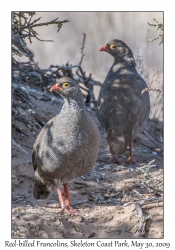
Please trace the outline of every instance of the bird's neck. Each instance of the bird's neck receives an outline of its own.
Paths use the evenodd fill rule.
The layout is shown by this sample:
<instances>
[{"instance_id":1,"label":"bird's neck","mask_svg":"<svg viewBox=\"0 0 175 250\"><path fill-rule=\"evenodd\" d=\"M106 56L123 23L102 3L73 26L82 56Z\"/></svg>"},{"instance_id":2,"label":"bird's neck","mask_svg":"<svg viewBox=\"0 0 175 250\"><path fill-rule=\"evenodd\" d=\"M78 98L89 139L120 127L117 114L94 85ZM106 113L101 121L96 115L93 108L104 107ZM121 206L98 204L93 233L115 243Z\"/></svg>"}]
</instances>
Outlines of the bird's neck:
<instances>
[{"instance_id":1,"label":"bird's neck","mask_svg":"<svg viewBox=\"0 0 175 250\"><path fill-rule=\"evenodd\" d=\"M70 97L64 99L64 102L63 109L67 108L70 109L74 109L75 111L77 110L78 112L83 111L85 111L85 104L84 102L82 93L78 93L78 95L76 95L76 98Z\"/></svg>"},{"instance_id":2,"label":"bird's neck","mask_svg":"<svg viewBox=\"0 0 175 250\"><path fill-rule=\"evenodd\" d=\"M135 69L136 68L136 64L134 59L133 57L129 57L124 55L123 57L118 58L114 58L114 64L112 65L117 65L119 69L120 68L121 68L125 65L127 65Z\"/></svg>"}]
</instances>

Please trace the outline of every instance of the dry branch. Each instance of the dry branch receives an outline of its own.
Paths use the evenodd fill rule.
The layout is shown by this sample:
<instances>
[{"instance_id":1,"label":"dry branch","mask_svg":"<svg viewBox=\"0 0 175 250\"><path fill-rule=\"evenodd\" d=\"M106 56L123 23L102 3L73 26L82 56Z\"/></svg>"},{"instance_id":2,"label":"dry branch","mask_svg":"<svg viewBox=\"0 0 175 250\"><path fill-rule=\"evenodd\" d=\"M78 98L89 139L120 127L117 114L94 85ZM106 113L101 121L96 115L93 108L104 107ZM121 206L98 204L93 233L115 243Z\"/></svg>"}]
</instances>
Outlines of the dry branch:
<instances>
[{"instance_id":1,"label":"dry branch","mask_svg":"<svg viewBox=\"0 0 175 250\"><path fill-rule=\"evenodd\" d=\"M163 197L155 197L153 198L145 199L132 202L125 203L123 206L125 207L129 205L136 204L140 204L138 205L142 206L158 202L162 202L163 201Z\"/></svg>"},{"instance_id":2,"label":"dry branch","mask_svg":"<svg viewBox=\"0 0 175 250\"><path fill-rule=\"evenodd\" d=\"M67 76L72 78L79 84L81 88L87 92L85 103L88 107L93 108L96 106L96 101L93 92L94 85L100 85L102 84L92 80L91 73L87 78L81 66L82 61L84 56L83 52L85 47L85 42L86 34L83 34L83 41L81 49L81 58L79 64L72 65L68 63L64 65L51 65L46 69L41 69L34 59L33 53L26 47L26 39L30 40L33 38L39 39L37 33L34 28L54 24L58 24L58 29L60 29L63 23L69 22L69 20L58 21L58 18L48 22L43 23L39 23L40 18L32 20L36 12L12 12L12 91L14 100L12 100L12 114L14 131L16 131L22 134L21 130L18 124L15 123L16 121L24 123L35 132L34 126L41 128L44 126L45 122L35 110L36 106L31 99L32 96L37 100L50 101L54 103L62 104L63 101L57 93L49 94L50 87L57 82L60 77ZM27 62L22 62L15 59L14 55L16 56L29 58ZM83 87L80 83L84 83ZM75 69L79 72L74 72ZM91 106L93 102L94 106Z\"/></svg>"},{"instance_id":3,"label":"dry branch","mask_svg":"<svg viewBox=\"0 0 175 250\"><path fill-rule=\"evenodd\" d=\"M139 222L139 226L137 232L138 230L137 236L135 237L140 238L142 237L145 230L146 222L146 221L152 217L144 215L142 209L139 204L135 204L136 209L138 214Z\"/></svg>"},{"instance_id":4,"label":"dry branch","mask_svg":"<svg viewBox=\"0 0 175 250\"><path fill-rule=\"evenodd\" d=\"M20 83L16 84L17 83L12 83L12 88L16 89L16 90L20 89L21 90L25 93L29 95L30 95L34 94L37 99L42 100L44 99L46 101L45 97L47 97L47 100L53 102L53 103L57 103L62 104L63 102L63 100L59 97L57 97L52 94L40 91Z\"/></svg>"},{"instance_id":5,"label":"dry branch","mask_svg":"<svg viewBox=\"0 0 175 250\"><path fill-rule=\"evenodd\" d=\"M32 23L31 20L32 18L35 14L35 12L12 12L12 44L14 39L13 38L17 36L18 38L18 39L17 43L14 43L15 46L19 48L19 46L22 42L22 46L26 45L23 39L28 38L31 44L32 42L31 38L36 38L37 40L44 41L53 41L51 40L43 40L39 39L37 32L33 29L37 27L45 26L53 24L58 26L58 28L57 32L59 31L62 26L63 23L66 23L71 22L67 19L62 21L58 21L58 18L55 19L48 22L40 23L37 22L42 18L35 19Z\"/></svg>"},{"instance_id":6,"label":"dry branch","mask_svg":"<svg viewBox=\"0 0 175 250\"><path fill-rule=\"evenodd\" d=\"M153 160L147 164L140 164L142 165L139 169L142 175L142 184L146 187L147 187L150 192L157 193L163 193L163 170L160 169L160 173L161 172L158 177L153 178L152 175L152 173L150 171L151 168L157 166L151 164L156 160Z\"/></svg>"},{"instance_id":7,"label":"dry branch","mask_svg":"<svg viewBox=\"0 0 175 250\"><path fill-rule=\"evenodd\" d=\"M153 88L146 88L142 90L142 94L146 92L152 90L150 91L155 91L159 93L161 93L161 90L156 88L156 86L153 90Z\"/></svg>"},{"instance_id":8,"label":"dry branch","mask_svg":"<svg viewBox=\"0 0 175 250\"><path fill-rule=\"evenodd\" d=\"M163 201L163 197L160 197L156 198L152 198L145 200L137 200L139 201L125 203L123 206L125 207L131 205L135 204L133 205L135 205L136 212L137 210L138 215L137 215L139 219L139 224L137 232L137 236L135 237L140 238L142 238L144 234L146 225L146 221L152 218L151 215L145 216L147 215L144 215L142 210L142 206L153 203L158 202L159 202Z\"/></svg>"},{"instance_id":9,"label":"dry branch","mask_svg":"<svg viewBox=\"0 0 175 250\"><path fill-rule=\"evenodd\" d=\"M85 47L85 43L86 35L87 34L83 33L84 37L83 36L83 41L81 49L81 57L79 65L81 66L82 61L84 56L83 52Z\"/></svg>"},{"instance_id":10,"label":"dry branch","mask_svg":"<svg viewBox=\"0 0 175 250\"><path fill-rule=\"evenodd\" d=\"M160 34L158 34L158 36L154 38L149 39L146 41L151 42L152 42L159 39L160 37L160 41L159 45L162 44L163 44L163 32L164 28L162 23L158 22L156 19L152 19L154 20L154 23L152 23L148 22L148 23L150 26L154 26Z\"/></svg>"},{"instance_id":11,"label":"dry branch","mask_svg":"<svg viewBox=\"0 0 175 250\"><path fill-rule=\"evenodd\" d=\"M17 143L13 140L15 139L12 139L12 145L17 147L18 148L25 154L30 158L31 158L27 152Z\"/></svg>"}]
</instances>

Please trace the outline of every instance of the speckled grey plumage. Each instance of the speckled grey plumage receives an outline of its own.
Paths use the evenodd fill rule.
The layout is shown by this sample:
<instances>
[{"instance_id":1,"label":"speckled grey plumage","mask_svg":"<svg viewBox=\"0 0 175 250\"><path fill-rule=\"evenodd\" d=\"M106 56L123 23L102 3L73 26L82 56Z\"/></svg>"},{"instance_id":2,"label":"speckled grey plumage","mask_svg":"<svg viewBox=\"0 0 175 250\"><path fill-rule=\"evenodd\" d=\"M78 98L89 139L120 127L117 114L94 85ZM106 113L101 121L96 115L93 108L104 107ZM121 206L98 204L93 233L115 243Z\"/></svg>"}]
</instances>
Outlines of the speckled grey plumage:
<instances>
[{"instance_id":1,"label":"speckled grey plumage","mask_svg":"<svg viewBox=\"0 0 175 250\"><path fill-rule=\"evenodd\" d=\"M64 104L60 113L50 120L41 131L36 140L33 147L33 165L35 172L34 198L38 198L38 185L40 189L40 198L46 198L54 186L58 186L62 183L68 183L77 177L88 173L95 163L97 158L100 138L98 129L95 123L88 114L86 110L82 94L77 83L68 77L59 79L59 83L69 82L72 86L62 94L61 94L64 100Z\"/></svg>"},{"instance_id":2,"label":"speckled grey plumage","mask_svg":"<svg viewBox=\"0 0 175 250\"><path fill-rule=\"evenodd\" d=\"M109 71L103 84L99 94L98 103L98 114L100 122L104 126L111 153L114 155L122 155L125 151L129 141L135 137L145 124L149 116L150 109L150 105L149 92L141 93L143 89L147 87L146 83L136 70L136 65L133 56L132 52L126 44L120 40L115 39L111 41L106 45L107 50L106 51L114 57L114 62ZM115 44L116 48L112 50L110 47L111 44ZM101 50L104 50L105 45Z\"/></svg>"}]
</instances>

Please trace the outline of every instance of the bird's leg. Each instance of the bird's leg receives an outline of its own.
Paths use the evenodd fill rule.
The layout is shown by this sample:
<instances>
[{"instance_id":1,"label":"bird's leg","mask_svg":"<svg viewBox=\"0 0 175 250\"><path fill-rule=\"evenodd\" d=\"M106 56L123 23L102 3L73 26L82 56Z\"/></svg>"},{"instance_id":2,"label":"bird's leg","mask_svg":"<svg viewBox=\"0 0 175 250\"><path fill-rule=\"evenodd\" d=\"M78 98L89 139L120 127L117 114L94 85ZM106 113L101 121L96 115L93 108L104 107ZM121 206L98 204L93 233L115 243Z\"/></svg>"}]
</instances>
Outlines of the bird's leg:
<instances>
[{"instance_id":1,"label":"bird's leg","mask_svg":"<svg viewBox=\"0 0 175 250\"><path fill-rule=\"evenodd\" d=\"M61 205L62 210L64 210L65 206L65 202L64 199L61 188L58 187L56 190L57 190L58 195Z\"/></svg>"},{"instance_id":2,"label":"bird's leg","mask_svg":"<svg viewBox=\"0 0 175 250\"><path fill-rule=\"evenodd\" d=\"M76 214L77 212L77 210L72 207L70 203L70 198L69 193L68 186L67 184L63 184L64 188L64 197L61 189L61 188L58 187L56 190L57 190L58 195L61 205L61 209L63 213L65 211L72 214Z\"/></svg>"},{"instance_id":3,"label":"bird's leg","mask_svg":"<svg viewBox=\"0 0 175 250\"><path fill-rule=\"evenodd\" d=\"M61 188L58 187L56 190L57 190L58 195L61 205L61 211L63 212L65 211L72 214L76 214L77 212L73 207L72 209L70 202L70 198L68 189L68 185L67 184L63 184L64 188L64 197L61 189Z\"/></svg>"},{"instance_id":4,"label":"bird's leg","mask_svg":"<svg viewBox=\"0 0 175 250\"><path fill-rule=\"evenodd\" d=\"M110 160L114 163L116 163L120 164L121 163L116 156L117 155L112 155L112 160Z\"/></svg>"},{"instance_id":5,"label":"bird's leg","mask_svg":"<svg viewBox=\"0 0 175 250\"><path fill-rule=\"evenodd\" d=\"M132 140L130 140L129 144L130 152L130 156L128 158L128 162L131 163L135 163L135 161L133 157L132 144Z\"/></svg>"},{"instance_id":6,"label":"bird's leg","mask_svg":"<svg viewBox=\"0 0 175 250\"><path fill-rule=\"evenodd\" d=\"M68 185L67 184L63 184L64 188L65 204L66 206L70 206L71 205L70 202L70 198L69 194Z\"/></svg>"},{"instance_id":7,"label":"bird's leg","mask_svg":"<svg viewBox=\"0 0 175 250\"><path fill-rule=\"evenodd\" d=\"M64 188L65 203L65 210L70 213L74 214L78 213L76 212L78 211L71 206L69 193L68 184L63 184Z\"/></svg>"}]
</instances>

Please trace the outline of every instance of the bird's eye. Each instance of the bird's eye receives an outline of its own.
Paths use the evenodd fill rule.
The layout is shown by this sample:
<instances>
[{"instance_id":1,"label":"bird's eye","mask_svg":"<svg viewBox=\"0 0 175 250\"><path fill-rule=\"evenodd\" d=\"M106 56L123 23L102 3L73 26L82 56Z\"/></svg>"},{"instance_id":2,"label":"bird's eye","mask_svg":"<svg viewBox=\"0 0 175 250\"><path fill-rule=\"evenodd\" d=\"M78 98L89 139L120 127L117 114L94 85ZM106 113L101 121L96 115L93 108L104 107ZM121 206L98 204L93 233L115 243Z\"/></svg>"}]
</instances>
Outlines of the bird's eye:
<instances>
[{"instance_id":1,"label":"bird's eye","mask_svg":"<svg viewBox=\"0 0 175 250\"><path fill-rule=\"evenodd\" d=\"M70 84L66 82L62 85L64 89L65 88L69 88L70 86Z\"/></svg>"},{"instance_id":2,"label":"bird's eye","mask_svg":"<svg viewBox=\"0 0 175 250\"><path fill-rule=\"evenodd\" d=\"M111 44L110 47L110 49L115 49L116 47L116 45L115 44Z\"/></svg>"}]
</instances>

